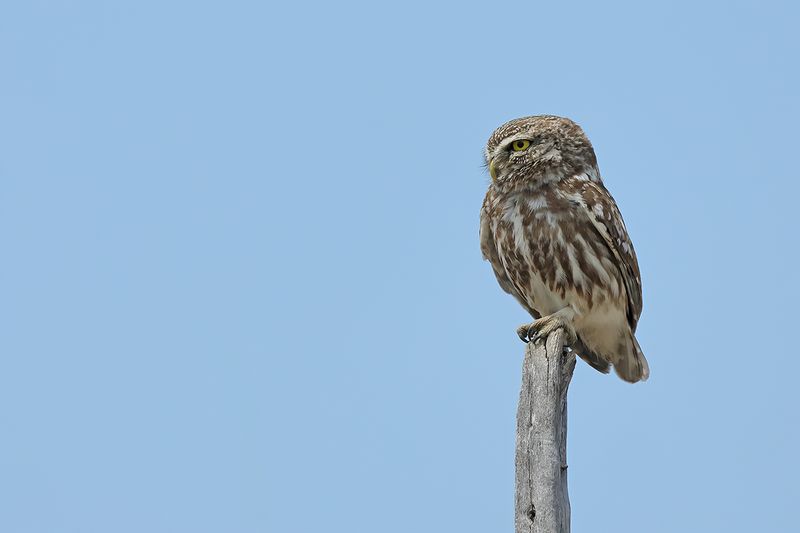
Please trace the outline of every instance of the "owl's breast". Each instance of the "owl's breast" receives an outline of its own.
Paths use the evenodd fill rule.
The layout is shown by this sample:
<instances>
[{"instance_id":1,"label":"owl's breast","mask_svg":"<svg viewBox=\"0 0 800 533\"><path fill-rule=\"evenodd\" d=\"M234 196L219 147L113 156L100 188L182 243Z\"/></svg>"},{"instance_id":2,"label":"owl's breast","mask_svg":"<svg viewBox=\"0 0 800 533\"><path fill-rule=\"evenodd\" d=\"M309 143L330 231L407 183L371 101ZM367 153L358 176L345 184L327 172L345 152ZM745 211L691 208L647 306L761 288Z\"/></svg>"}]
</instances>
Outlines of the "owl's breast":
<instances>
[{"instance_id":1,"label":"owl's breast","mask_svg":"<svg viewBox=\"0 0 800 533\"><path fill-rule=\"evenodd\" d=\"M544 316L570 305L580 313L589 312L595 306L606 301L619 299L623 292L621 278L610 252L590 222L581 218L581 214L570 201L551 191L514 194L498 198L492 219L492 228L500 262L517 293L517 298Z\"/></svg>"}]
</instances>

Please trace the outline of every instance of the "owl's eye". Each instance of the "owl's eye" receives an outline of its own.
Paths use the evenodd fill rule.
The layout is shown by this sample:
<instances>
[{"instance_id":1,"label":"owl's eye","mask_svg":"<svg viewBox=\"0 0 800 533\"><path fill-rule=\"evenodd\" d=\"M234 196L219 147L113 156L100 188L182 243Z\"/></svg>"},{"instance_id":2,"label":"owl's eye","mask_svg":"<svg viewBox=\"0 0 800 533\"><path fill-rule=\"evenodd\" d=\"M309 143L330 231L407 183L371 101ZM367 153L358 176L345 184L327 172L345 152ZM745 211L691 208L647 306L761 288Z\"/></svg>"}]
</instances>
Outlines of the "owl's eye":
<instances>
[{"instance_id":1,"label":"owl's eye","mask_svg":"<svg viewBox=\"0 0 800 533\"><path fill-rule=\"evenodd\" d=\"M530 145L531 144L529 140L517 140L512 143L511 147L513 151L518 152L526 150Z\"/></svg>"}]
</instances>

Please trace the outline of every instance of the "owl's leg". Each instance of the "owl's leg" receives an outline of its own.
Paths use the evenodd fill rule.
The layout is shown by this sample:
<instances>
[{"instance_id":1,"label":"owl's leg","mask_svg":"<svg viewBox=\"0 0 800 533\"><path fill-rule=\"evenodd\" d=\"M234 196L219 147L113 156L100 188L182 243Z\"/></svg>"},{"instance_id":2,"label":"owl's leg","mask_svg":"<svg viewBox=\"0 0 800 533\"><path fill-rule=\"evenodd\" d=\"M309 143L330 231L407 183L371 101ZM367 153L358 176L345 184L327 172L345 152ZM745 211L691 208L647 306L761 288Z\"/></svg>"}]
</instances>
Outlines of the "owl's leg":
<instances>
[{"instance_id":1,"label":"owl's leg","mask_svg":"<svg viewBox=\"0 0 800 533\"><path fill-rule=\"evenodd\" d=\"M575 311L568 306L558 311L543 317L529 324L524 324L517 329L518 336L525 342L535 342L541 339L546 339L548 335L560 328L564 330L566 344L572 345L577 338L572 321L575 315Z\"/></svg>"}]
</instances>

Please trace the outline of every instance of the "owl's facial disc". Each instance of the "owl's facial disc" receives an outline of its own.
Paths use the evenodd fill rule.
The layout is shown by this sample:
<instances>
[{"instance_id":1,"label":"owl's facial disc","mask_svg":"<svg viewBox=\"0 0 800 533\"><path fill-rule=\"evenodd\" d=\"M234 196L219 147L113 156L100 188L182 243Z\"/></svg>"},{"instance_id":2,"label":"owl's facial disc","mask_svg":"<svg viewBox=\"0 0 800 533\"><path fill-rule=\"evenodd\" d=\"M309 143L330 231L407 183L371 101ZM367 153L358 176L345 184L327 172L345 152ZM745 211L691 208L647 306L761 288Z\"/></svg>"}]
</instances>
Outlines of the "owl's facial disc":
<instances>
[{"instance_id":1,"label":"owl's facial disc","mask_svg":"<svg viewBox=\"0 0 800 533\"><path fill-rule=\"evenodd\" d=\"M590 143L578 125L568 119L549 115L539 115L512 120L498 128L490 137L486 146L485 157L494 183L498 185L505 183L526 183L530 184L550 182L559 176L576 174L586 169L596 167L596 159Z\"/></svg>"},{"instance_id":2,"label":"owl's facial disc","mask_svg":"<svg viewBox=\"0 0 800 533\"><path fill-rule=\"evenodd\" d=\"M489 158L488 162L489 170L492 179L495 183L499 176L503 175L506 167L525 152L534 146L532 139L522 137L518 137L512 140L504 142L499 146Z\"/></svg>"}]
</instances>

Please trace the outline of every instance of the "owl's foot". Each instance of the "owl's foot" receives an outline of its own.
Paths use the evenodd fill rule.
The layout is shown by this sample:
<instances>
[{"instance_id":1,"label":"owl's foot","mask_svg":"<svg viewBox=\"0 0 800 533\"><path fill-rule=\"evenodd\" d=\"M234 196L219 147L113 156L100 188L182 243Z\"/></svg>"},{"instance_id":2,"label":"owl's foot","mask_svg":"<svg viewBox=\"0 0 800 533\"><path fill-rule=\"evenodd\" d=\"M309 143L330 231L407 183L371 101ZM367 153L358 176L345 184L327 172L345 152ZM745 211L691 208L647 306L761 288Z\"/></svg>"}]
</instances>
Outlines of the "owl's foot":
<instances>
[{"instance_id":1,"label":"owl's foot","mask_svg":"<svg viewBox=\"0 0 800 533\"><path fill-rule=\"evenodd\" d=\"M572 322L574 316L574 312L571 308L567 307L547 316L545 316L529 324L524 324L517 329L517 334L523 342L534 342L546 339L550 334L558 329L563 329L565 333L565 344L570 345L576 341L577 337Z\"/></svg>"}]
</instances>

